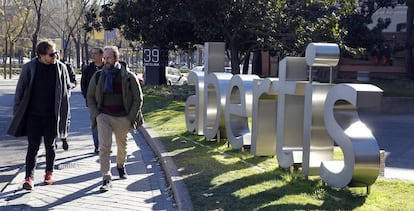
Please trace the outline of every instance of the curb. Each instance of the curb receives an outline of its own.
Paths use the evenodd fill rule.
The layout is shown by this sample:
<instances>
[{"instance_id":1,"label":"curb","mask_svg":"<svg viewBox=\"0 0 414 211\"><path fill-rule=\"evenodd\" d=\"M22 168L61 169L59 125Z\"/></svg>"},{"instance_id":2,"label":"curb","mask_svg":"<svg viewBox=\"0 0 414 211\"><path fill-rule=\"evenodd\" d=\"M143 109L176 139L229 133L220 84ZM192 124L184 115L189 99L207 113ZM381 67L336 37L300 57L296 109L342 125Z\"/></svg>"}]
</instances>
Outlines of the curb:
<instances>
[{"instance_id":1,"label":"curb","mask_svg":"<svg viewBox=\"0 0 414 211\"><path fill-rule=\"evenodd\" d=\"M162 167L164 171L168 182L171 187L176 204L179 211L192 211L194 210L188 190L180 174L177 170L177 168L172 159L168 153L159 139L151 129L144 123L144 125L138 128L138 131L141 132L145 139L159 159Z\"/></svg>"}]
</instances>

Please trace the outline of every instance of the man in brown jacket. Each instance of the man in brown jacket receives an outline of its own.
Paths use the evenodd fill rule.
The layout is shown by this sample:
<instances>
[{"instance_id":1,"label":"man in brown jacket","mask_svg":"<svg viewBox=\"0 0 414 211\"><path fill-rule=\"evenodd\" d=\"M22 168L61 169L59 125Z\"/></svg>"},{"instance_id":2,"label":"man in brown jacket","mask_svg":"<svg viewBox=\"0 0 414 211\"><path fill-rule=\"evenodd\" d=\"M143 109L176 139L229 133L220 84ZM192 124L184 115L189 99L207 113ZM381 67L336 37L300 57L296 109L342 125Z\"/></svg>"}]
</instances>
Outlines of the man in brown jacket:
<instances>
[{"instance_id":1,"label":"man in brown jacket","mask_svg":"<svg viewBox=\"0 0 414 211\"><path fill-rule=\"evenodd\" d=\"M94 121L97 125L98 130L99 148L100 168L103 179L103 184L99 191L104 192L108 191L112 186L112 176L110 170L110 156L112 141L112 134L114 132L117 146L117 170L121 179L126 179L127 175L125 168L125 163L127 156L127 134L131 128L136 128L142 124L142 117L141 110L143 102L143 94L139 83L135 74L126 69L127 68L119 63L119 52L117 46L108 46L104 48L104 66L102 71L97 71L92 78L89 85L87 95L87 103Z\"/></svg>"}]
</instances>

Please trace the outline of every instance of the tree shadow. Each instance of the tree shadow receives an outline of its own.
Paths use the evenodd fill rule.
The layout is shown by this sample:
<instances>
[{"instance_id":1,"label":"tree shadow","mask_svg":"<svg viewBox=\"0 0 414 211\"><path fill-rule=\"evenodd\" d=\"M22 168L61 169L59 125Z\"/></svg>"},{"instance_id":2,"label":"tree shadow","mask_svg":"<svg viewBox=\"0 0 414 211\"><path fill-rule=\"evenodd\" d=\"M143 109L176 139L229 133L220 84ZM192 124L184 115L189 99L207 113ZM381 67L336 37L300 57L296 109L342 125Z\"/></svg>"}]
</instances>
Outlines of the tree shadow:
<instances>
[{"instance_id":1,"label":"tree shadow","mask_svg":"<svg viewBox=\"0 0 414 211\"><path fill-rule=\"evenodd\" d=\"M259 209L272 210L318 210L343 209L347 210L356 208L364 204L366 196L352 194L349 190L345 189L335 190L328 186L324 186L321 181L305 180L301 173L291 173L278 169L266 172L261 172L254 169L242 161L234 162L231 157L225 156L219 160L213 157L220 153L211 148L195 145L191 141L183 142L179 140L175 140L175 145L181 145L174 147L174 160L177 160L176 165L185 179L184 180L190 193L195 210L255 210ZM304 202L292 203L286 204L279 200L285 197L296 197L306 195L309 200L320 202L312 204ZM164 145L173 144L165 142L172 142L173 136L157 137L163 141ZM250 187L253 191L247 195L239 196L240 192ZM227 143L215 143L202 141L202 144L209 145L222 145ZM247 176L239 178L239 172ZM250 171L258 173L245 173ZM226 164L228 158L230 164ZM336 201L337 197L342 200ZM268 158L261 158L262 161ZM260 187L265 188L260 191ZM238 179L230 179L233 177Z\"/></svg>"}]
</instances>

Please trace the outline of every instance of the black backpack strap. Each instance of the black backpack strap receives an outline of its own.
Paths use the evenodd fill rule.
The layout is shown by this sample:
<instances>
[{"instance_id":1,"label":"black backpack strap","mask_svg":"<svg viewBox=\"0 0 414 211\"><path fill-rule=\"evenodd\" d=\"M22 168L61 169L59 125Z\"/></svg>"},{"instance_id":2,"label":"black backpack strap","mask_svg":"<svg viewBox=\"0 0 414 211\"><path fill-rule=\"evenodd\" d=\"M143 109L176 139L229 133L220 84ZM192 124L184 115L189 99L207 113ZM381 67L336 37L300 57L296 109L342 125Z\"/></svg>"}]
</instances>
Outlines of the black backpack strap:
<instances>
[{"instance_id":1,"label":"black backpack strap","mask_svg":"<svg viewBox=\"0 0 414 211\"><path fill-rule=\"evenodd\" d=\"M97 84L101 74L102 70L98 70L97 72L96 70L95 77L95 84Z\"/></svg>"}]
</instances>

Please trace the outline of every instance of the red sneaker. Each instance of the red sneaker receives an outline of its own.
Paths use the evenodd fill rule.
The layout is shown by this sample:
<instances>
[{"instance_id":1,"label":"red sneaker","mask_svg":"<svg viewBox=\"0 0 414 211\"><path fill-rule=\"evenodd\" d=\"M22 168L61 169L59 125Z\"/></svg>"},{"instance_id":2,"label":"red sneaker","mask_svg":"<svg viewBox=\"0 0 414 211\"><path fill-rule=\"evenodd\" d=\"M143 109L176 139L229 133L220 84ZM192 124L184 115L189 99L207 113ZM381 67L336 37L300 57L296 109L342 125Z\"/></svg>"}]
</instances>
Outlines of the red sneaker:
<instances>
[{"instance_id":1,"label":"red sneaker","mask_svg":"<svg viewBox=\"0 0 414 211\"><path fill-rule=\"evenodd\" d=\"M25 181L23 185L23 189L28 190L32 190L34 188L33 183L33 181L31 177L27 177L26 176Z\"/></svg>"},{"instance_id":2,"label":"red sneaker","mask_svg":"<svg viewBox=\"0 0 414 211\"><path fill-rule=\"evenodd\" d=\"M49 185L53 184L54 180L53 182L52 176L52 172L46 172L44 179L44 183L45 185Z\"/></svg>"}]
</instances>

